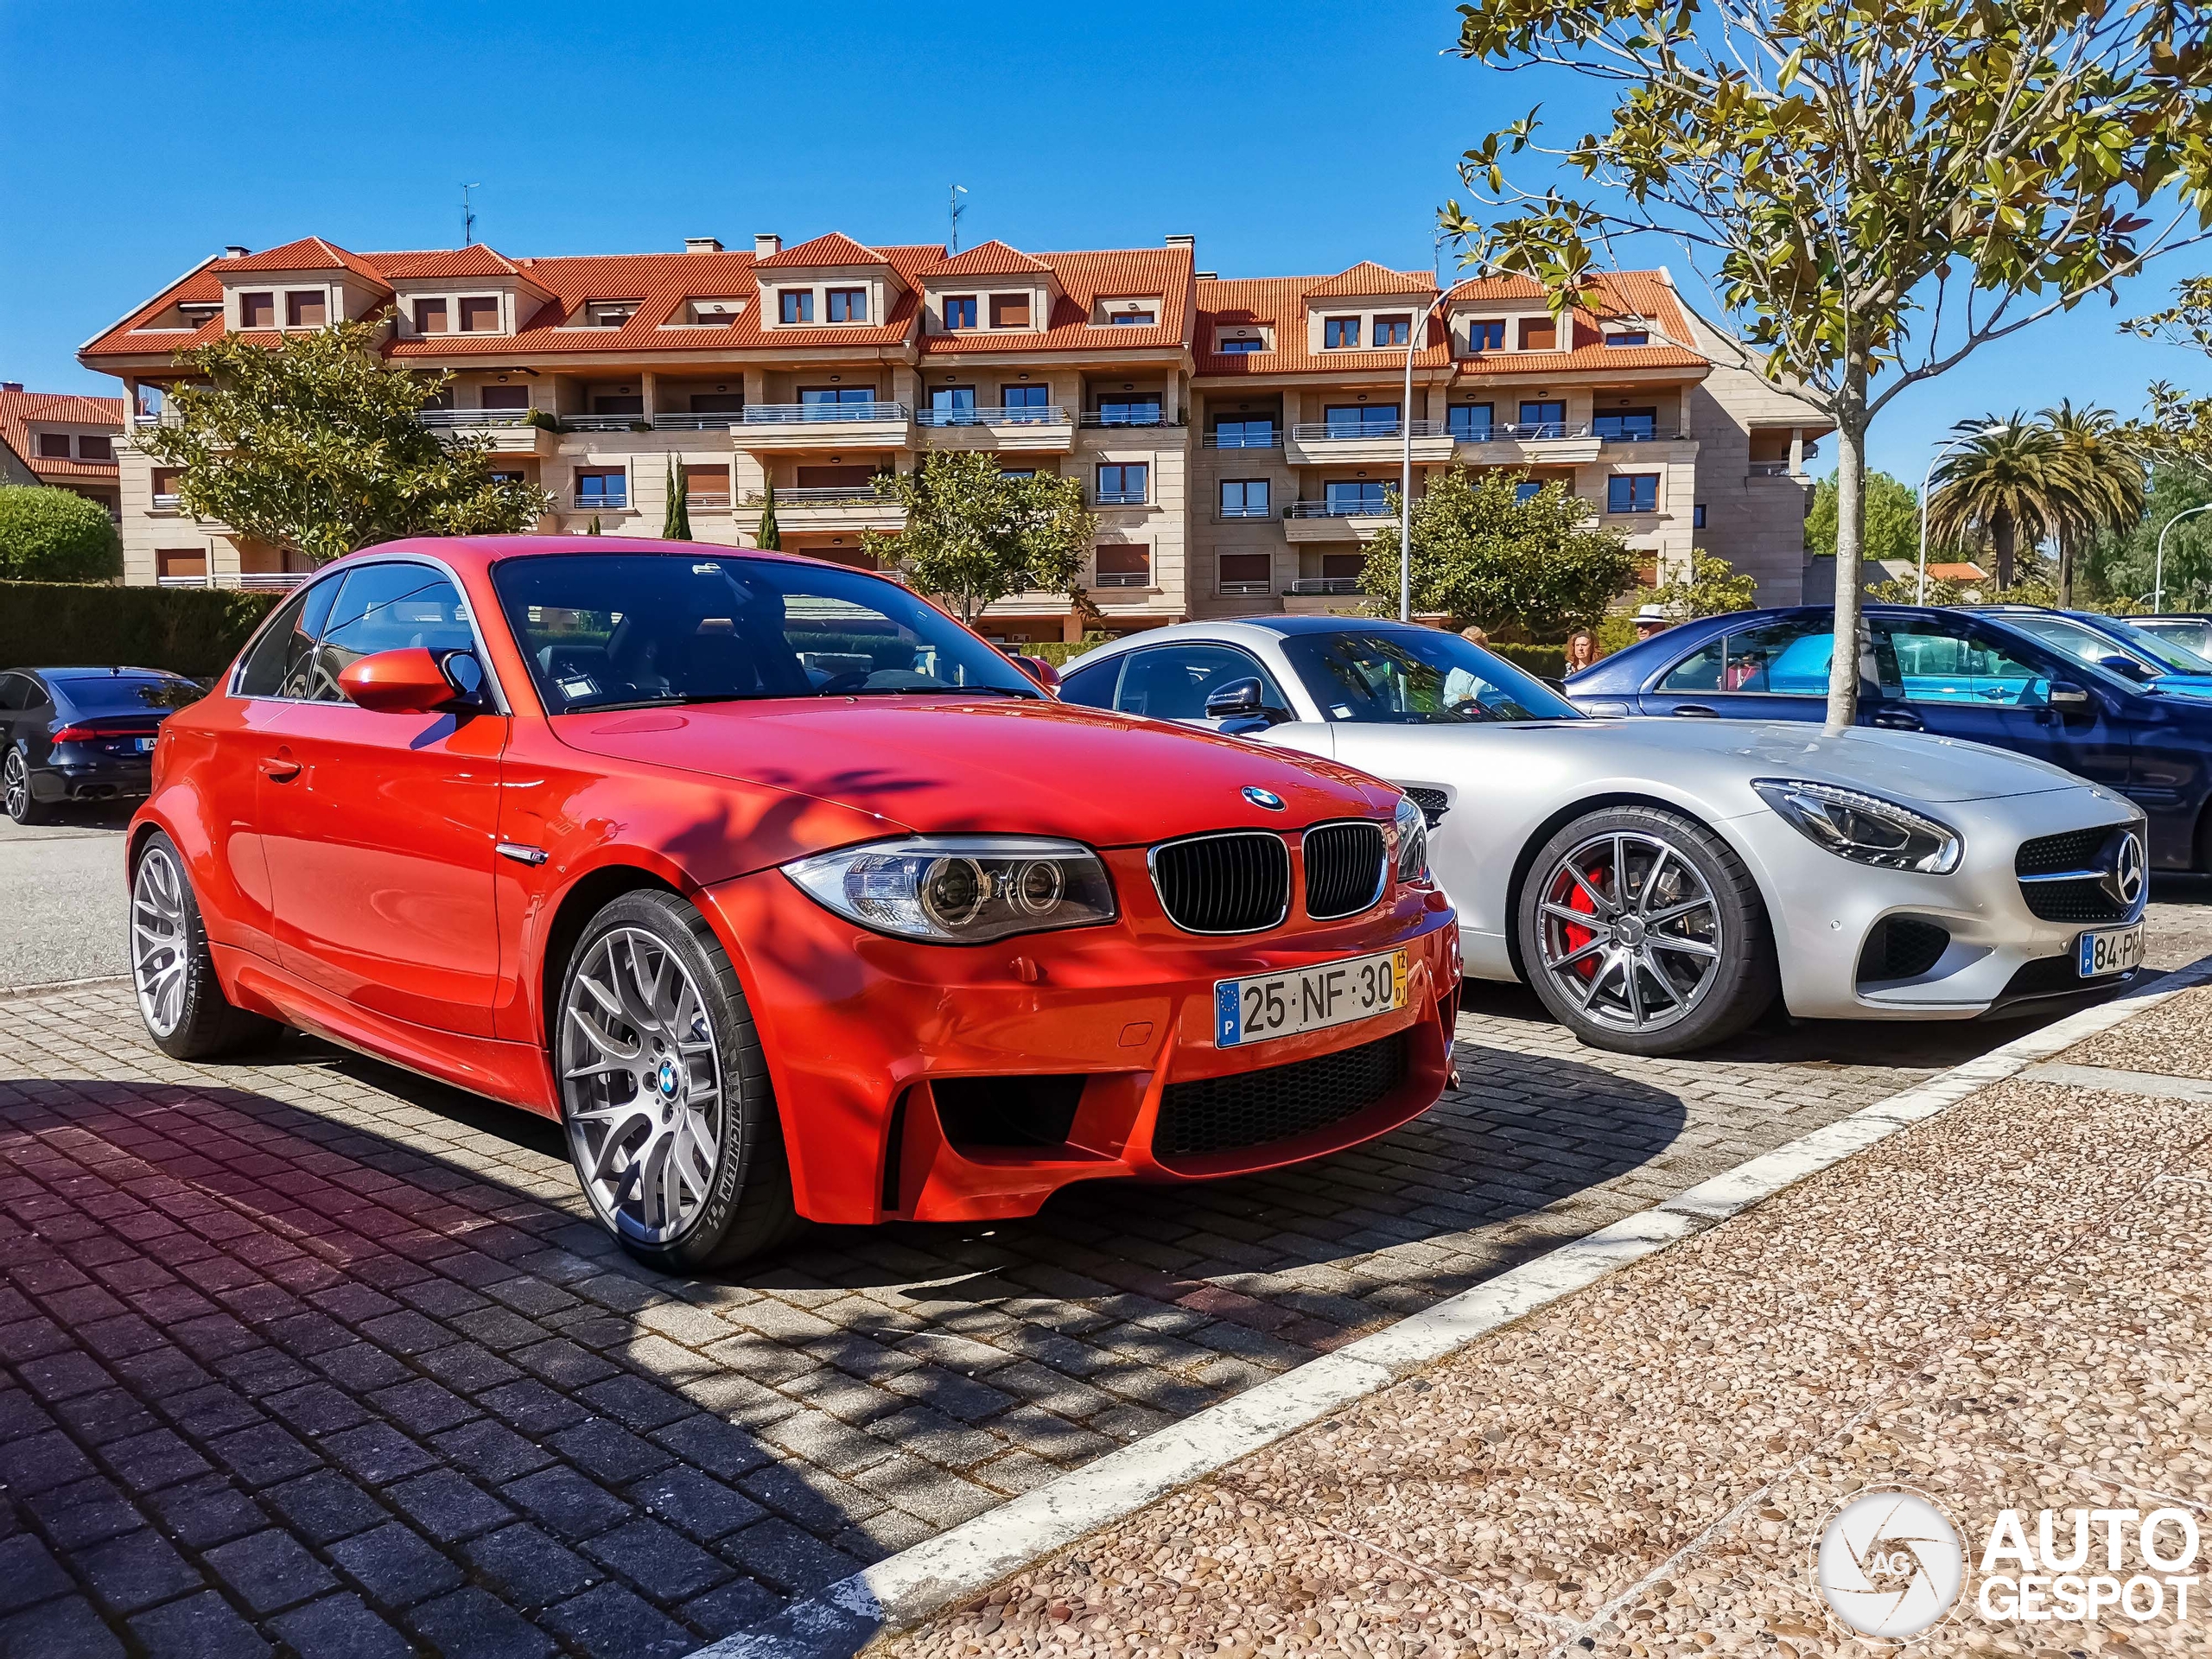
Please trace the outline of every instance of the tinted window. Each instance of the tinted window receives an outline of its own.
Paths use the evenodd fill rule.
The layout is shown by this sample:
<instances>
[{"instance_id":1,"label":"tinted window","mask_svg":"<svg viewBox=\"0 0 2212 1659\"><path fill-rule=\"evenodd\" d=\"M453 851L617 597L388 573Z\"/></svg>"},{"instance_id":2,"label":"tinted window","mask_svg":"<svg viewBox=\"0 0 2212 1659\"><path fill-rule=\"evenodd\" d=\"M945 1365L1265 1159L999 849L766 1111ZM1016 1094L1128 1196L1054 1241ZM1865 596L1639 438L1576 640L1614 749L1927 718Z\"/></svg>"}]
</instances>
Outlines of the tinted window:
<instances>
[{"instance_id":1,"label":"tinted window","mask_svg":"<svg viewBox=\"0 0 2212 1659\"><path fill-rule=\"evenodd\" d=\"M1196 721L1205 720L1205 702L1215 692L1241 679L1258 678L1262 687L1262 708L1270 717L1287 720L1292 717L1280 689L1255 658L1228 646L1194 644L1141 650L1127 658L1115 706L1122 711L1159 719Z\"/></svg>"},{"instance_id":2,"label":"tinted window","mask_svg":"<svg viewBox=\"0 0 2212 1659\"><path fill-rule=\"evenodd\" d=\"M2109 637L2100 631L2065 618L2016 614L2005 617L2005 623L2082 662L2100 665L2106 658L2119 657L2154 674L2171 671L2151 652L2147 640L2143 647L2132 646Z\"/></svg>"},{"instance_id":3,"label":"tinted window","mask_svg":"<svg viewBox=\"0 0 2212 1659\"><path fill-rule=\"evenodd\" d=\"M1895 677L1894 693L1916 702L2039 707L2047 704L2050 679L2039 666L1986 637L1930 621L1913 620L1881 623L1877 632L1888 649L1877 652L1885 682Z\"/></svg>"},{"instance_id":4,"label":"tinted window","mask_svg":"<svg viewBox=\"0 0 2212 1659\"><path fill-rule=\"evenodd\" d=\"M32 683L20 675L0 674L0 712L17 711L29 707L32 691Z\"/></svg>"},{"instance_id":5,"label":"tinted window","mask_svg":"<svg viewBox=\"0 0 2212 1659\"><path fill-rule=\"evenodd\" d=\"M550 712L678 702L834 695L893 695L987 690L1027 696L1039 696L1033 682L1001 654L899 585L858 572L741 557L643 554L542 556L506 560L494 567L493 582L506 618Z\"/></svg>"},{"instance_id":6,"label":"tinted window","mask_svg":"<svg viewBox=\"0 0 2212 1659\"><path fill-rule=\"evenodd\" d=\"M317 701L343 701L337 678L347 666L362 657L384 651L418 646L438 652L474 648L466 602L450 579L433 569L409 563L364 565L347 573L322 633L312 696Z\"/></svg>"},{"instance_id":7,"label":"tinted window","mask_svg":"<svg viewBox=\"0 0 2212 1659\"><path fill-rule=\"evenodd\" d=\"M1287 634L1283 649L1308 690L1332 721L1384 723L1439 723L1580 718L1579 711L1537 680L1455 634L1423 628L1371 632Z\"/></svg>"},{"instance_id":8,"label":"tinted window","mask_svg":"<svg viewBox=\"0 0 2212 1659\"><path fill-rule=\"evenodd\" d=\"M2166 663L2175 672L2212 673L2212 660L2208 660L2203 653L2206 648L2201 630L2192 634L2138 624L2127 624L2128 632L2138 636L2140 648Z\"/></svg>"},{"instance_id":9,"label":"tinted window","mask_svg":"<svg viewBox=\"0 0 2212 1659\"><path fill-rule=\"evenodd\" d=\"M1823 620L1806 619L1770 622L1734 631L1708 642L1667 673L1656 688L1662 692L1741 693L1773 695L1826 696L1834 631Z\"/></svg>"},{"instance_id":10,"label":"tinted window","mask_svg":"<svg viewBox=\"0 0 2212 1659\"><path fill-rule=\"evenodd\" d=\"M316 582L283 605L254 645L237 684L239 696L303 697L311 695L313 647L343 578L334 576Z\"/></svg>"},{"instance_id":11,"label":"tinted window","mask_svg":"<svg viewBox=\"0 0 2212 1659\"><path fill-rule=\"evenodd\" d=\"M1110 708L1124 658L1117 657L1079 669L1065 676L1060 688L1061 700L1100 708Z\"/></svg>"},{"instance_id":12,"label":"tinted window","mask_svg":"<svg viewBox=\"0 0 2212 1659\"><path fill-rule=\"evenodd\" d=\"M75 715L88 718L175 709L198 700L205 694L196 683L178 675L125 674L91 677L55 680L56 702Z\"/></svg>"}]
</instances>

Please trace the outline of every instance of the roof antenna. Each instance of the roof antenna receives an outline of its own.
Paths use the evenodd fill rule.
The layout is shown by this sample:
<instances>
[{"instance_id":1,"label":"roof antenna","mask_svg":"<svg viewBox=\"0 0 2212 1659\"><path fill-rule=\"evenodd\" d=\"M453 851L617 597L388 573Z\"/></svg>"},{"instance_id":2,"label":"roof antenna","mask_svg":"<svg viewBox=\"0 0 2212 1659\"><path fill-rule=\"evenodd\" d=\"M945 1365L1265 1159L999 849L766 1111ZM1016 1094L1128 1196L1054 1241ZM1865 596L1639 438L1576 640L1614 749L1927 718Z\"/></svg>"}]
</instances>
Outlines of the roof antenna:
<instances>
[{"instance_id":1,"label":"roof antenna","mask_svg":"<svg viewBox=\"0 0 2212 1659\"><path fill-rule=\"evenodd\" d=\"M470 191L480 187L480 183L465 183L461 186L464 228L464 247L475 245L474 229L477 217L471 204Z\"/></svg>"},{"instance_id":2,"label":"roof antenna","mask_svg":"<svg viewBox=\"0 0 2212 1659\"><path fill-rule=\"evenodd\" d=\"M966 207L957 200L960 194L969 194L966 187L956 185L951 186L949 195L950 242L947 256L958 253L958 222Z\"/></svg>"}]
</instances>

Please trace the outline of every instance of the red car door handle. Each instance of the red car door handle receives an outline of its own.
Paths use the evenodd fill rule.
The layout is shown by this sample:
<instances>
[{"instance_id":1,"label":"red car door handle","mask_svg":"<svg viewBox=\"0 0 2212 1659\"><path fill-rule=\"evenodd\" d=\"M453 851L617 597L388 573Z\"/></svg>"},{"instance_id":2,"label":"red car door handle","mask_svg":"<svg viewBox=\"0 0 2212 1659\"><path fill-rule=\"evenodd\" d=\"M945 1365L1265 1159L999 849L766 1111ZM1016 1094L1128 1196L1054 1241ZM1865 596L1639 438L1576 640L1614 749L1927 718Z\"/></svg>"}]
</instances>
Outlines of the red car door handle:
<instances>
[{"instance_id":1,"label":"red car door handle","mask_svg":"<svg viewBox=\"0 0 2212 1659\"><path fill-rule=\"evenodd\" d=\"M301 765L288 749L281 749L274 754L263 757L259 763L261 772L272 781L282 783L292 781L298 776L302 769Z\"/></svg>"}]
</instances>

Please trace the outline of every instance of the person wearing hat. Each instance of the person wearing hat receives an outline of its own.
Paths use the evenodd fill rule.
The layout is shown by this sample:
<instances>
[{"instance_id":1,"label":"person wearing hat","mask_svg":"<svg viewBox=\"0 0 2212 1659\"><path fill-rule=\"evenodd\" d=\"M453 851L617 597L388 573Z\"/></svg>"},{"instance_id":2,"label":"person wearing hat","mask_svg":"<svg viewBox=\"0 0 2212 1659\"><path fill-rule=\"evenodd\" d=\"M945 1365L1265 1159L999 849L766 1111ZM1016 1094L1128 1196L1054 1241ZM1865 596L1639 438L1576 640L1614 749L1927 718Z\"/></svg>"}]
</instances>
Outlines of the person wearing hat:
<instances>
[{"instance_id":1,"label":"person wearing hat","mask_svg":"<svg viewBox=\"0 0 2212 1659\"><path fill-rule=\"evenodd\" d=\"M1648 603L1639 607L1631 620L1639 642L1649 639L1672 626L1672 620L1658 604Z\"/></svg>"}]
</instances>

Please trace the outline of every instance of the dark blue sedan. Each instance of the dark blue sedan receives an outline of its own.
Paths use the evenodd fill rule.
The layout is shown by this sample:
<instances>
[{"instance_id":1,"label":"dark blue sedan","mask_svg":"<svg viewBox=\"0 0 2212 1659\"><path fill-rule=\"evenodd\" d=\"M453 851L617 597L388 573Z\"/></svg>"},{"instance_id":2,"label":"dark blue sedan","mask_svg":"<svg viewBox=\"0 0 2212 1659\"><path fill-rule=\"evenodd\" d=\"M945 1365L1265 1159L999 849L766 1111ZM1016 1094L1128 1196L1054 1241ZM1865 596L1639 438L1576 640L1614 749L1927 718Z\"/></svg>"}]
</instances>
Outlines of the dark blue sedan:
<instances>
[{"instance_id":1,"label":"dark blue sedan","mask_svg":"<svg viewBox=\"0 0 2212 1659\"><path fill-rule=\"evenodd\" d=\"M1904 607L1867 607L1871 648L1861 655L1860 724L1942 734L2044 759L2135 801L2148 816L2152 861L2158 868L2212 869L2205 806L2212 788L2212 698L2171 684L2147 684L2055 649L1996 614ZM1567 696L1588 714L1818 721L1823 718L1834 627L1830 608L1808 607L1740 613L1688 621L1607 658L1566 682Z\"/></svg>"},{"instance_id":2,"label":"dark blue sedan","mask_svg":"<svg viewBox=\"0 0 2212 1659\"><path fill-rule=\"evenodd\" d=\"M157 670L122 667L0 670L0 805L17 824L37 823L58 803L143 798L150 787L151 756L162 722L175 709L200 699L205 690L189 678Z\"/></svg>"}]
</instances>

